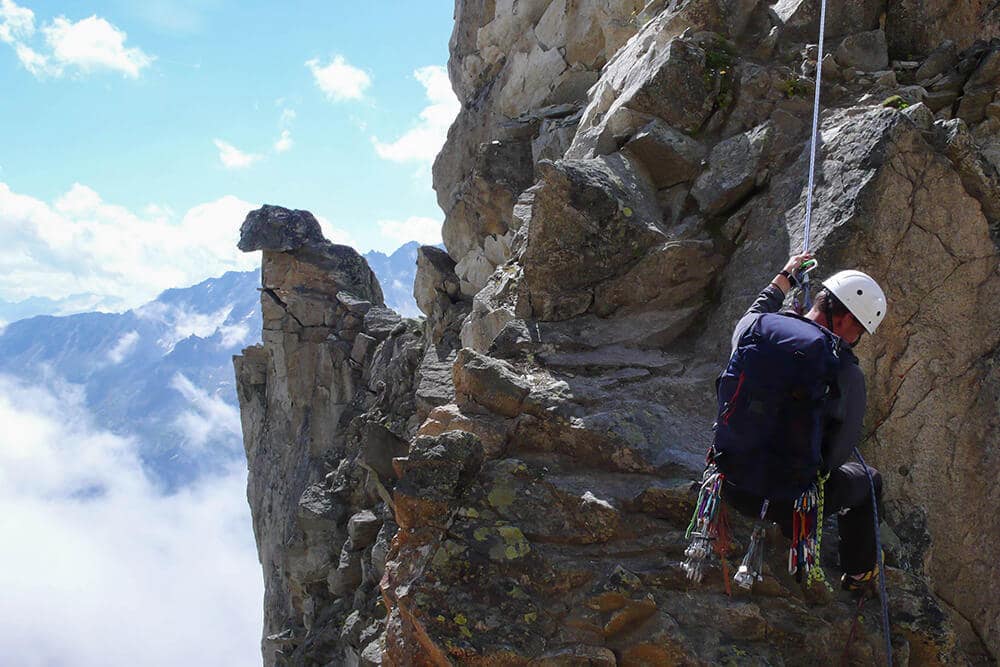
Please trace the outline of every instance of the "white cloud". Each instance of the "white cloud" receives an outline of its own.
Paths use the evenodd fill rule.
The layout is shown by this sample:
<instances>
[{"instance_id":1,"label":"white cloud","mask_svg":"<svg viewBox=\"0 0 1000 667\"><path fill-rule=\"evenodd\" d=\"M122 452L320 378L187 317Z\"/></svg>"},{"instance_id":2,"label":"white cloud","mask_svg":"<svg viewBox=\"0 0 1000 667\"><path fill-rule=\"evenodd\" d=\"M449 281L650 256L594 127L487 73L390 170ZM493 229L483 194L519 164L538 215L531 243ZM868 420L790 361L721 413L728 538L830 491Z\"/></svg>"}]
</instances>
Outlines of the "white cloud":
<instances>
[{"instance_id":1,"label":"white cloud","mask_svg":"<svg viewBox=\"0 0 1000 667\"><path fill-rule=\"evenodd\" d=\"M101 69L107 69L120 72L132 78L138 77L142 69L151 65L152 59L139 48L126 48L124 44L127 34L105 20L96 16L92 16L74 23L63 17L58 17L42 30L52 51L52 57L60 66L71 65L85 72Z\"/></svg>"},{"instance_id":2,"label":"white cloud","mask_svg":"<svg viewBox=\"0 0 1000 667\"><path fill-rule=\"evenodd\" d=\"M280 137L273 143L273 148L276 153L282 153L291 149L294 143L291 134L291 126L297 115L294 109L287 108L282 109L278 124L280 130ZM280 106L284 104L284 99L280 97L277 102Z\"/></svg>"},{"instance_id":3,"label":"white cloud","mask_svg":"<svg viewBox=\"0 0 1000 667\"><path fill-rule=\"evenodd\" d=\"M4 270L4 279L0 283L0 299L14 303L35 296L57 301L74 297L73 303L88 301L105 310L120 310L137 307L156 297L163 289L188 286L229 271L249 271L260 267L260 253L243 253L236 248L241 224L249 211L259 206L230 195L195 206L180 215L163 206L146 206L138 213L104 201L95 190L77 183L51 204L14 191L0 180L0 264ZM317 215L324 234L334 242L354 245L349 234Z\"/></svg>"},{"instance_id":4,"label":"white cloud","mask_svg":"<svg viewBox=\"0 0 1000 667\"><path fill-rule=\"evenodd\" d=\"M236 248L239 226L254 205L229 195L191 208L179 219L164 209L137 214L125 208L104 202L95 191L78 183L51 205L32 197L13 192L7 184L0 182L0 259L0 265L4 266L4 280L0 285L0 298L13 302L36 296L58 300L81 294L91 295L124 308L137 306L149 300L166 288L190 285L231 270L250 270L259 267L260 259L257 253L242 253Z\"/></svg>"},{"instance_id":5,"label":"white cloud","mask_svg":"<svg viewBox=\"0 0 1000 667\"><path fill-rule=\"evenodd\" d=\"M159 322L169 327L162 337L156 343L167 354L173 350L177 343L191 336L209 338L223 329L233 307L228 306L211 313L202 313L181 305L166 304L155 300L134 310L135 314L142 319Z\"/></svg>"},{"instance_id":6,"label":"white cloud","mask_svg":"<svg viewBox=\"0 0 1000 667\"><path fill-rule=\"evenodd\" d=\"M0 652L6 663L28 666L67 665L98 667L258 664L263 588L245 495L246 469L236 464L169 495L160 492L142 468L136 442L96 428L78 387L57 384L50 387L29 386L0 375L0 419L7 427L0 431L0 534L18 536L5 542L0 570Z\"/></svg>"},{"instance_id":7,"label":"white cloud","mask_svg":"<svg viewBox=\"0 0 1000 667\"><path fill-rule=\"evenodd\" d=\"M440 66L428 66L416 70L413 75L424 86L426 96L430 104L421 111L415 125L396 140L386 143L381 141L376 137L372 137L372 142L379 157L394 162L412 162L429 163L433 161L446 140L448 129L460 109L460 105L451 88L446 69Z\"/></svg>"},{"instance_id":8,"label":"white cloud","mask_svg":"<svg viewBox=\"0 0 1000 667\"><path fill-rule=\"evenodd\" d=\"M214 139L213 141L219 152L218 156L221 163L228 169L239 169L248 167L262 158L259 154L247 153L242 151L231 144L219 139Z\"/></svg>"},{"instance_id":9,"label":"white cloud","mask_svg":"<svg viewBox=\"0 0 1000 667\"><path fill-rule=\"evenodd\" d=\"M113 364L119 364L130 354L135 350L140 337L138 331L132 330L122 336L108 353L107 358Z\"/></svg>"},{"instance_id":10,"label":"white cloud","mask_svg":"<svg viewBox=\"0 0 1000 667\"><path fill-rule=\"evenodd\" d=\"M293 144L290 131L287 129L282 130L279 139L274 144L274 150L279 153L285 152L291 148Z\"/></svg>"},{"instance_id":11,"label":"white cloud","mask_svg":"<svg viewBox=\"0 0 1000 667\"><path fill-rule=\"evenodd\" d=\"M0 0L0 40L11 45L23 66L36 77L60 77L70 70L85 74L103 70L118 72L127 77L136 78L152 63L153 58L138 47L126 47L127 34L106 20L95 15L76 21L60 16L50 21L41 28L45 51L38 42L34 14L30 9L19 6L11 0Z\"/></svg>"},{"instance_id":12,"label":"white cloud","mask_svg":"<svg viewBox=\"0 0 1000 667\"><path fill-rule=\"evenodd\" d=\"M174 424L180 431L184 438L183 445L197 449L202 448L211 440L218 438L241 438L241 424L238 408L228 403L217 395L213 395L194 385L184 374L176 373L171 381L170 386L182 394L191 407L183 412L177 417Z\"/></svg>"},{"instance_id":13,"label":"white cloud","mask_svg":"<svg viewBox=\"0 0 1000 667\"><path fill-rule=\"evenodd\" d=\"M313 75L316 84L331 101L360 100L371 83L371 78L366 72L349 64L342 55L336 55L330 63L323 67L318 59L311 59L305 63Z\"/></svg>"},{"instance_id":14,"label":"white cloud","mask_svg":"<svg viewBox=\"0 0 1000 667\"><path fill-rule=\"evenodd\" d=\"M221 326L218 330L221 336L221 346L224 348L232 348L238 346L242 346L248 339L251 333L249 325L244 322L234 324Z\"/></svg>"},{"instance_id":15,"label":"white cloud","mask_svg":"<svg viewBox=\"0 0 1000 667\"><path fill-rule=\"evenodd\" d=\"M325 237L332 242L337 244L346 245L357 248L357 245L350 233L342 229L334 227L328 219L322 216L317 215L316 217L322 232Z\"/></svg>"},{"instance_id":16,"label":"white cloud","mask_svg":"<svg viewBox=\"0 0 1000 667\"><path fill-rule=\"evenodd\" d=\"M388 252L396 250L399 246L410 241L417 241L422 244L427 245L438 244L442 242L441 231L442 223L438 219L412 216L403 221L393 220L378 220L377 224L381 235L387 242L384 246Z\"/></svg>"},{"instance_id":17,"label":"white cloud","mask_svg":"<svg viewBox=\"0 0 1000 667\"><path fill-rule=\"evenodd\" d=\"M223 325L232 309L231 305L213 313L204 314L193 312L184 312L180 315L174 317L174 328L172 332L180 341L191 336L206 338L214 334Z\"/></svg>"},{"instance_id":18,"label":"white cloud","mask_svg":"<svg viewBox=\"0 0 1000 667\"><path fill-rule=\"evenodd\" d=\"M34 14L30 9L16 5L12 0L0 0L0 41L13 44L32 37L35 31Z\"/></svg>"}]
</instances>

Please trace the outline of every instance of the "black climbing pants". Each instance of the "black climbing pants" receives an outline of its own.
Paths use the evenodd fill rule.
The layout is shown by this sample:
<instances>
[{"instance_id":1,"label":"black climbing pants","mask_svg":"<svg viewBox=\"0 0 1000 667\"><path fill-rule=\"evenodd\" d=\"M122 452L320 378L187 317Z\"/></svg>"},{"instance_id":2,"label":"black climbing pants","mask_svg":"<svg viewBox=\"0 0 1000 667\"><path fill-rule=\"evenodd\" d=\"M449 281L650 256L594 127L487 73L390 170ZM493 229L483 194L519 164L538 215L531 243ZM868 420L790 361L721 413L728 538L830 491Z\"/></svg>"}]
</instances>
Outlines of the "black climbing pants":
<instances>
[{"instance_id":1,"label":"black climbing pants","mask_svg":"<svg viewBox=\"0 0 1000 667\"><path fill-rule=\"evenodd\" d=\"M825 516L847 510L838 517L840 538L839 549L841 570L849 574L861 574L874 568L877 557L870 485L862 464L855 462L847 462L831 473L825 487ZM755 518L759 516L763 502L762 498L743 492L727 481L723 488L722 497L730 506L747 517ZM771 502L765 519L778 524L786 538L791 538L792 502ZM882 484L881 477L877 470L868 466L873 475L880 516L882 516Z\"/></svg>"}]
</instances>

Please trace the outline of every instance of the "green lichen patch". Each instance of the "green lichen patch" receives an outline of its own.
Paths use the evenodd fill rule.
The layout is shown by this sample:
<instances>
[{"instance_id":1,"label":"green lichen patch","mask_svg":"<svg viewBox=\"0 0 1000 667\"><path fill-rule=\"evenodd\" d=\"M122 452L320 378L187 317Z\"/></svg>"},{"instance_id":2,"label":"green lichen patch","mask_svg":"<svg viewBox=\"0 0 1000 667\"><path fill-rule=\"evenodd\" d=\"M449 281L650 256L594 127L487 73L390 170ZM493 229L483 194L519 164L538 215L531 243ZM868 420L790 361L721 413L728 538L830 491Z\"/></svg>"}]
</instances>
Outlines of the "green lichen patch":
<instances>
[{"instance_id":1,"label":"green lichen patch","mask_svg":"<svg viewBox=\"0 0 1000 667\"><path fill-rule=\"evenodd\" d=\"M507 508L514 503L516 495L514 489L509 486L501 484L496 484L490 491L487 497L488 502L495 508L502 510Z\"/></svg>"},{"instance_id":2,"label":"green lichen patch","mask_svg":"<svg viewBox=\"0 0 1000 667\"><path fill-rule=\"evenodd\" d=\"M882 107L895 108L893 109L902 110L910 106L900 95L892 95L884 100L881 104Z\"/></svg>"}]
</instances>

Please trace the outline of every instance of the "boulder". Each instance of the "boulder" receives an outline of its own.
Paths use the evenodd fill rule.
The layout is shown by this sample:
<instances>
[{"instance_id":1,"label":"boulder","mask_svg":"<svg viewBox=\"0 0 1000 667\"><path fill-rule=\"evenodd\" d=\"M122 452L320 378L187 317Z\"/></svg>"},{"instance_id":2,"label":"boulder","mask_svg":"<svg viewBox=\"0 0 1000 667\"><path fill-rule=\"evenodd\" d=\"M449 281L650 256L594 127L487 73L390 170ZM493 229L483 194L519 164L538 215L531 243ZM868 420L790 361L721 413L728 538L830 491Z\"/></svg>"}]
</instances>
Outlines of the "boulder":
<instances>
[{"instance_id":1,"label":"boulder","mask_svg":"<svg viewBox=\"0 0 1000 667\"><path fill-rule=\"evenodd\" d=\"M960 118L947 121L938 121L934 123L934 141L938 147L952 162L966 190L978 201L987 220L994 238L1000 242L1000 177L996 168L983 155L964 122Z\"/></svg>"},{"instance_id":2,"label":"boulder","mask_svg":"<svg viewBox=\"0 0 1000 667\"><path fill-rule=\"evenodd\" d=\"M716 215L724 212L737 204L750 193L767 167L774 138L773 125L767 123L748 132L737 135L716 145L708 156L709 167L695 182L690 194L698 201L700 210L708 215Z\"/></svg>"},{"instance_id":3,"label":"boulder","mask_svg":"<svg viewBox=\"0 0 1000 667\"><path fill-rule=\"evenodd\" d=\"M493 271L495 266L479 248L475 248L464 255L461 261L455 265L455 274L459 278L461 293L467 296L474 296L486 283ZM486 238L496 238L492 235Z\"/></svg>"},{"instance_id":4,"label":"boulder","mask_svg":"<svg viewBox=\"0 0 1000 667\"><path fill-rule=\"evenodd\" d=\"M621 309L621 314L640 311L663 311L702 303L704 292L716 270L723 264L723 257L717 253L710 241L687 240L683 241L672 241L652 250L635 264L632 269L618 277L604 282L595 288L592 311L600 317L606 317Z\"/></svg>"},{"instance_id":5,"label":"boulder","mask_svg":"<svg viewBox=\"0 0 1000 667\"><path fill-rule=\"evenodd\" d=\"M353 549L349 541L341 551L336 569L332 569L328 576L327 584L330 591L335 597L351 597L362 580L362 574L361 561L363 553L361 550Z\"/></svg>"},{"instance_id":6,"label":"boulder","mask_svg":"<svg viewBox=\"0 0 1000 667\"><path fill-rule=\"evenodd\" d=\"M713 109L719 72L708 65L706 51L693 40L674 39L657 48L653 34L656 22L651 22L643 31L651 35L647 40L634 39L626 49L632 52L608 64L595 86L591 101L584 111L576 137L566 155L571 158L587 158L611 153L655 116L667 125L689 134L700 129Z\"/></svg>"},{"instance_id":7,"label":"boulder","mask_svg":"<svg viewBox=\"0 0 1000 667\"><path fill-rule=\"evenodd\" d=\"M347 529L350 540L356 549L363 549L372 545L375 541L382 524L382 520L375 515L371 510L364 510L351 516L347 524Z\"/></svg>"},{"instance_id":8,"label":"boulder","mask_svg":"<svg viewBox=\"0 0 1000 667\"><path fill-rule=\"evenodd\" d=\"M343 290L337 293L336 298L344 307L347 311L356 315L363 317L372 306L371 302L366 300L361 299Z\"/></svg>"},{"instance_id":9,"label":"boulder","mask_svg":"<svg viewBox=\"0 0 1000 667\"><path fill-rule=\"evenodd\" d=\"M885 0L862 0L848 4L828 3L825 32L827 38L834 38L845 35L878 28L880 16L885 10ZM814 43L819 32L820 4L819 0L777 0L772 7L774 16L783 28L783 38L807 41Z\"/></svg>"},{"instance_id":10,"label":"boulder","mask_svg":"<svg viewBox=\"0 0 1000 667\"><path fill-rule=\"evenodd\" d=\"M259 209L249 212L240 228L239 249L245 252L260 250L265 250L278 252L294 250L306 246L321 245L325 240L317 220L310 212L301 210L292 210L277 206L265 205Z\"/></svg>"},{"instance_id":11,"label":"boulder","mask_svg":"<svg viewBox=\"0 0 1000 667\"><path fill-rule=\"evenodd\" d=\"M939 75L944 73L953 67L958 61L956 45L954 41L950 40L945 40L932 51L924 60L914 74L914 79L919 82L930 80Z\"/></svg>"},{"instance_id":12,"label":"boulder","mask_svg":"<svg viewBox=\"0 0 1000 667\"><path fill-rule=\"evenodd\" d=\"M968 0L958 3L941 0L897 0L884 3L885 25L890 50L894 57L908 57L929 54L947 40L953 41L959 49L967 48L979 39L989 39L1000 34L1000 16L991 0Z\"/></svg>"},{"instance_id":13,"label":"boulder","mask_svg":"<svg viewBox=\"0 0 1000 667\"><path fill-rule=\"evenodd\" d=\"M700 171L702 162L707 153L705 147L695 140L659 120L653 120L632 137L626 144L623 150L635 156L638 161L643 164L650 173L653 183L658 189L672 186L679 183L692 180Z\"/></svg>"},{"instance_id":14,"label":"boulder","mask_svg":"<svg viewBox=\"0 0 1000 667\"><path fill-rule=\"evenodd\" d=\"M917 127L924 131L930 131L935 121L932 111L924 103L915 103L903 110L903 114L912 120Z\"/></svg>"},{"instance_id":15,"label":"boulder","mask_svg":"<svg viewBox=\"0 0 1000 667\"><path fill-rule=\"evenodd\" d=\"M1000 39L997 46L981 56L979 64L970 76L963 89L956 116L971 125L975 124L985 119L987 106L995 100L1000 84Z\"/></svg>"},{"instance_id":16,"label":"boulder","mask_svg":"<svg viewBox=\"0 0 1000 667\"><path fill-rule=\"evenodd\" d=\"M455 273L456 264L446 252L434 246L422 246L418 249L417 262L417 270L413 290L413 295L419 308L427 315L432 313L437 303L444 299L446 303L459 299L460 290L460 282Z\"/></svg>"},{"instance_id":17,"label":"boulder","mask_svg":"<svg viewBox=\"0 0 1000 667\"><path fill-rule=\"evenodd\" d=\"M597 284L618 274L665 236L660 227L660 215L652 189L637 176L625 157L617 155L590 160L568 160L540 165L540 181L534 188L529 220L526 225L525 244L519 258L524 268L523 281L530 303L533 317L543 320L566 319L586 312L593 300L593 289Z\"/></svg>"},{"instance_id":18,"label":"boulder","mask_svg":"<svg viewBox=\"0 0 1000 667\"><path fill-rule=\"evenodd\" d=\"M850 67L861 72L873 72L887 70L889 65L889 60L885 33L881 30L872 30L848 35L837 48L835 53L838 64L842 67Z\"/></svg>"},{"instance_id":19,"label":"boulder","mask_svg":"<svg viewBox=\"0 0 1000 667\"><path fill-rule=\"evenodd\" d=\"M446 520L448 506L458 487L468 483L482 464L482 446L476 436L466 432L452 431L436 436L419 436L415 438L407 455L396 459L395 464L401 480L394 489L394 499L397 521L401 529L412 529Z\"/></svg>"},{"instance_id":20,"label":"boulder","mask_svg":"<svg viewBox=\"0 0 1000 667\"><path fill-rule=\"evenodd\" d=\"M382 306L374 306L367 311L364 316L363 327L364 331L376 340L381 341L388 337L393 330L401 321L401 317L396 312L389 308Z\"/></svg>"},{"instance_id":21,"label":"boulder","mask_svg":"<svg viewBox=\"0 0 1000 667\"><path fill-rule=\"evenodd\" d=\"M414 396L418 410L418 414L423 417L436 406L442 405L453 402L455 390L452 379L452 367L457 355L456 351L449 346L439 345L428 345L416 373L416 390Z\"/></svg>"},{"instance_id":22,"label":"boulder","mask_svg":"<svg viewBox=\"0 0 1000 667\"><path fill-rule=\"evenodd\" d=\"M482 246L484 237L491 234L504 235L511 225L511 208L519 193L531 185L533 173L531 141L522 139L485 141L477 147L470 172L463 175L452 197L441 203L447 214L442 229L443 241L450 255L459 262L467 252Z\"/></svg>"},{"instance_id":23,"label":"boulder","mask_svg":"<svg viewBox=\"0 0 1000 667\"><path fill-rule=\"evenodd\" d=\"M390 484L395 474L392 464L392 459L406 454L408 443L384 425L376 421L368 420L363 424L362 437L363 445L360 454L360 459L376 473L383 484Z\"/></svg>"},{"instance_id":24,"label":"boulder","mask_svg":"<svg viewBox=\"0 0 1000 667\"><path fill-rule=\"evenodd\" d=\"M458 354L454 365L453 378L456 393L460 399L473 401L497 414L508 417L515 417L521 412L524 400L530 390L530 386L506 363L478 353L468 348L463 348Z\"/></svg>"},{"instance_id":25,"label":"boulder","mask_svg":"<svg viewBox=\"0 0 1000 667\"><path fill-rule=\"evenodd\" d=\"M362 364L369 353L373 352L377 342L375 338L362 333L359 333L355 335L350 357L357 363Z\"/></svg>"}]
</instances>

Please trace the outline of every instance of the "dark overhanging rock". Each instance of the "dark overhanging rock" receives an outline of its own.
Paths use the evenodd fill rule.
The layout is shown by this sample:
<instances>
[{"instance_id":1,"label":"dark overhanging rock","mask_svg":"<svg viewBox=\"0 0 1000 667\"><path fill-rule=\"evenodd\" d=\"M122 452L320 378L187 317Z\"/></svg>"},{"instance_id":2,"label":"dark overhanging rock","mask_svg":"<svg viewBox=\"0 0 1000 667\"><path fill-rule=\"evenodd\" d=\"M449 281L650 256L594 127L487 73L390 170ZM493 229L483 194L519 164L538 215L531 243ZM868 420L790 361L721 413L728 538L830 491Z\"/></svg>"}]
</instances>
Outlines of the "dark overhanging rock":
<instances>
[{"instance_id":1,"label":"dark overhanging rock","mask_svg":"<svg viewBox=\"0 0 1000 667\"><path fill-rule=\"evenodd\" d=\"M264 204L261 208L248 213L240 229L239 249L245 252L260 250L283 252L295 250L307 246L321 246L325 240L317 220L309 211L288 209L283 207Z\"/></svg>"},{"instance_id":2,"label":"dark overhanging rock","mask_svg":"<svg viewBox=\"0 0 1000 667\"><path fill-rule=\"evenodd\" d=\"M319 273L315 278L326 276L321 280L328 287L336 285L335 293L342 289L375 305L384 305L384 298L377 279L364 258L359 253L349 246L332 243L323 236L319 223L309 211L289 209L279 206L266 205L248 213L240 229L240 238L237 247L245 252L264 250L264 264L276 259L281 264L280 256L284 254L315 268ZM273 289L267 274L280 274L287 278L287 271L283 268L272 272L265 270L262 274L265 289Z\"/></svg>"}]
</instances>

